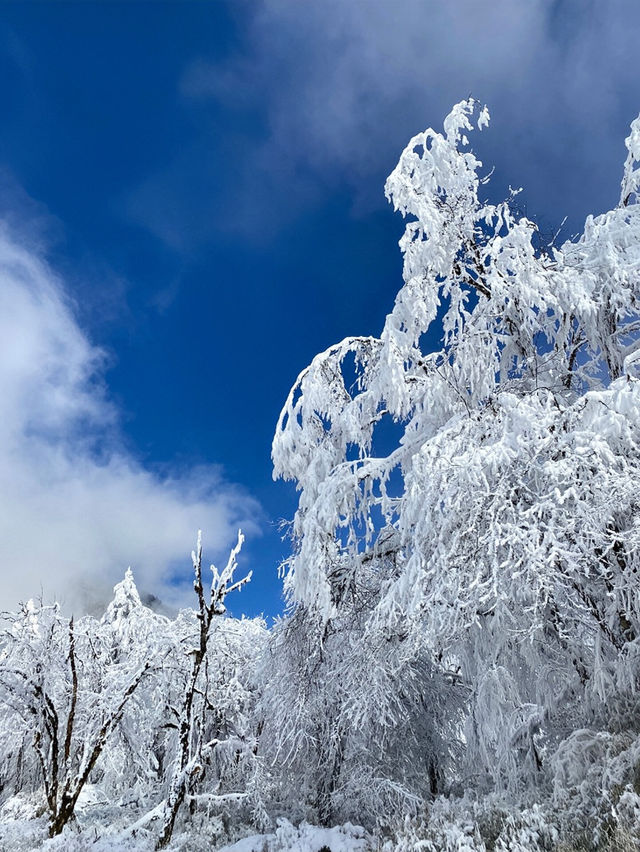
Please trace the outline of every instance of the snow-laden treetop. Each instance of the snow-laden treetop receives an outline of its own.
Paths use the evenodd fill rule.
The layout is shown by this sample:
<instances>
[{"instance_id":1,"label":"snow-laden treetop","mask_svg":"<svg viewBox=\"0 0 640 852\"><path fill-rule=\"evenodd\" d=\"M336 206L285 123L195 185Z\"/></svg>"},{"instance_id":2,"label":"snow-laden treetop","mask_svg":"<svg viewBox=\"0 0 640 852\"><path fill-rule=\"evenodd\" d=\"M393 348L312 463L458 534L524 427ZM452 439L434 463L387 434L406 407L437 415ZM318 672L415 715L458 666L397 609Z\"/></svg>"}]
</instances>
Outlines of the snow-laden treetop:
<instances>
[{"instance_id":1,"label":"snow-laden treetop","mask_svg":"<svg viewBox=\"0 0 640 852\"><path fill-rule=\"evenodd\" d=\"M412 137L385 186L387 198L408 220L400 245L404 258L404 282L379 338L351 337L319 354L298 377L281 412L273 445L274 476L295 480L301 493L294 529L298 550L289 562L286 585L293 599L318 608L329 618L341 593L332 577L344 576L344 558L353 563L381 553L381 540L388 542L387 551L409 557L396 540L403 531L402 515L415 500L415 517L426 494L411 476L418 457L456 417L479 417L497 396L510 392L517 400L533 393L542 407L569 405L590 389L602 388L632 369L638 345L640 270L640 118L632 123L619 206L604 214L587 218L582 236L559 247L543 245L536 225L515 210L512 196L498 205L487 202L479 193L490 177L481 175L482 164L470 148L471 133L488 125L489 112L470 99L457 104L445 120L443 134L429 129ZM375 427L387 416L403 426L403 435L394 451L382 458L374 456ZM422 351L424 336L438 322L440 346L435 352ZM400 471L405 488L402 497L392 496L388 485L393 471ZM406 485L413 480L413 496Z\"/></svg>"}]
</instances>

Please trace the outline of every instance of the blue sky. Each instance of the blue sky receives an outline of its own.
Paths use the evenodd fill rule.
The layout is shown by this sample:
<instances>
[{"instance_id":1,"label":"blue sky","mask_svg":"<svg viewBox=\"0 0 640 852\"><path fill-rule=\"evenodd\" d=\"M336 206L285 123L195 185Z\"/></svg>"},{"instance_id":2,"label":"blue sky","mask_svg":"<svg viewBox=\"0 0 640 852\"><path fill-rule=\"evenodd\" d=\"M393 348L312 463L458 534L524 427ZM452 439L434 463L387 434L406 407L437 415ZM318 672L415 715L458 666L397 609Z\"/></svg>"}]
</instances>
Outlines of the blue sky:
<instances>
[{"instance_id":1,"label":"blue sky","mask_svg":"<svg viewBox=\"0 0 640 852\"><path fill-rule=\"evenodd\" d=\"M0 522L4 607L42 590L77 607L102 597L130 563L142 588L177 603L189 577L189 549L200 526L211 558L222 559L239 523L248 529L243 563L255 577L232 609L273 614L280 609L277 564L288 552L276 525L296 509L293 487L271 481L270 445L277 415L293 380L315 353L349 334L377 334L400 286L401 260L396 244L404 226L383 200L383 183L411 135L431 124L437 129L452 104L471 94L489 105L493 123L474 143L487 168L496 165L491 191L496 198L521 185L527 212L552 230L567 216L566 235L579 230L586 214L607 209L617 201L627 127L640 110L637 58L640 7L636 2L577 0L467 0L442 4L431 0L234 0L230 2L58 2L3 2L0 23L1 112L0 385L7 413L0 429Z\"/></svg>"}]
</instances>

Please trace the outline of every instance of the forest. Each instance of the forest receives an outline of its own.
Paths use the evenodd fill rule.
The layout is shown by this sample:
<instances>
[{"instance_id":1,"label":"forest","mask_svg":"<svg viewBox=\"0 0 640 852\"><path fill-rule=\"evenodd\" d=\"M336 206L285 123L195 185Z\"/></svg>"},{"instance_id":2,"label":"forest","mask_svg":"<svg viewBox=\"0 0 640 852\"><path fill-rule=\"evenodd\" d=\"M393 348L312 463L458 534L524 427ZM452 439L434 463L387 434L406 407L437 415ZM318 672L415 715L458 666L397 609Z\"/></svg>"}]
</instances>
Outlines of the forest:
<instances>
[{"instance_id":1,"label":"forest","mask_svg":"<svg viewBox=\"0 0 640 852\"><path fill-rule=\"evenodd\" d=\"M227 616L227 605L250 578L242 569L242 533L223 568L208 567L200 534L193 550L193 606L169 616L145 605L128 570L102 616L76 616L35 598L3 617L0 644L0 848L8 850L224 850L228 852L590 852L640 849L640 117L631 123L618 206L587 218L583 233L560 244L520 211L519 189L497 204L487 199L491 171L473 154L472 138L489 125L489 110L471 98L454 106L440 133L430 129L411 138L385 185L386 197L407 222L401 242L404 280L379 337L350 337L318 354L294 383L276 426L272 453L274 477L294 481L300 498L290 529L290 556L281 567L287 609L277 622Z\"/></svg>"}]
</instances>

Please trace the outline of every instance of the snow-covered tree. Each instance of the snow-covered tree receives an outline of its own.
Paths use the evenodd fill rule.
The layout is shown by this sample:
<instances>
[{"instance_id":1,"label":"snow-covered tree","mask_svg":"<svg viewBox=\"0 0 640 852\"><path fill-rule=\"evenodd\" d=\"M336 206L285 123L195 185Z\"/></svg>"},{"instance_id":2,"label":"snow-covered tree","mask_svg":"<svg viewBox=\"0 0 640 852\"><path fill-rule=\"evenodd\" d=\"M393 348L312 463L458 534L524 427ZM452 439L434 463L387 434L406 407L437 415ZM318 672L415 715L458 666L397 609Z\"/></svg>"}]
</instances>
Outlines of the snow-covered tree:
<instances>
[{"instance_id":1,"label":"snow-covered tree","mask_svg":"<svg viewBox=\"0 0 640 852\"><path fill-rule=\"evenodd\" d=\"M266 634L262 620L225 618L224 598L250 579L233 580L241 537L222 573L213 569L210 594L204 592L200 541L194 559L197 611L183 609L173 620L143 605L130 570L114 589L114 597L102 618L66 619L57 605L43 606L30 602L9 617L0 646L0 805L12 796L33 794L34 814L40 809L39 798L43 799L51 837L61 833L73 820L79 803L94 791L104 807L126 824L130 835L141 830L155 834L158 847L168 844L182 804L187 803L191 821L199 819L198 809L225 827L229 813L246 820L261 807L261 792L256 783L260 771L252 709L256 701L255 666Z\"/></svg>"},{"instance_id":2,"label":"snow-covered tree","mask_svg":"<svg viewBox=\"0 0 640 852\"><path fill-rule=\"evenodd\" d=\"M200 534L192 557L195 577L194 586L199 608L195 613L197 624L195 647L188 648L188 655L191 661L183 687L181 704L176 713L178 736L177 750L168 795L163 809L162 826L156 848L164 848L170 843L179 809L187 797L193 805L202 799L214 804L245 797L245 790L225 792L219 789L222 778L217 778L218 783L212 792L198 793L197 789L205 774L205 765L210 753L218 757L221 751L231 748L235 761L239 762L248 746L241 738L241 731L230 727L231 720L215 688L221 686L219 674L215 669L215 653L212 649L221 638L213 628L214 622L226 612L225 601L227 595L241 588L251 579L251 572L239 580L234 580L237 558L244 538L239 532L237 544L231 552L225 568L220 572L211 564L212 577L209 593L205 593L202 574L202 547ZM235 709L242 707L244 696L236 694ZM237 680L232 684L237 694L241 688Z\"/></svg>"},{"instance_id":3,"label":"snow-covered tree","mask_svg":"<svg viewBox=\"0 0 640 852\"><path fill-rule=\"evenodd\" d=\"M152 662L137 659L119 660L115 658L109 625L88 617L77 622L63 618L57 606L37 606L30 600L11 622L4 641L0 663L0 687L4 701L1 731L5 744L5 756L14 761L17 753L24 760L25 747L32 746L36 760L31 759L31 777L24 777L23 771L13 774L14 789L43 785L49 817L49 834L54 836L60 833L73 816L78 799L140 685L150 670ZM13 747L8 746L7 739L13 740Z\"/></svg>"},{"instance_id":4,"label":"snow-covered tree","mask_svg":"<svg viewBox=\"0 0 640 852\"><path fill-rule=\"evenodd\" d=\"M195 848L241 832L239 825L275 829L242 841L243 850L342 847L348 849L544 852L559 849L617 849L640 834L640 359L640 117L631 125L619 204L606 214L587 218L582 236L561 245L545 244L534 223L517 212L513 193L501 204L483 198L488 179L468 140L489 122L488 111L470 99L454 106L441 134L430 129L412 138L386 185L387 196L408 221L403 239L404 283L379 337L351 337L318 355L293 386L279 420L273 450L275 475L295 480L300 492L292 555L283 568L290 611L267 633L261 620L226 618L224 599L249 579L233 579L241 538L205 593L200 539L193 557L196 606L170 618L144 607L129 570L102 618L66 619L58 607L29 603L7 618L0 640L0 841L2 816L30 808L60 846L85 819L83 800L93 788L117 845Z\"/></svg>"},{"instance_id":5,"label":"snow-covered tree","mask_svg":"<svg viewBox=\"0 0 640 852\"><path fill-rule=\"evenodd\" d=\"M610 753L618 753L615 785L628 780L639 757L637 709L640 614L638 495L640 487L640 383L634 373L640 330L640 118L632 123L619 206L603 215L587 218L582 236L559 247L542 244L535 224L515 212L512 200L491 204L479 195L488 180L469 144L470 134L488 124L489 112L470 99L457 105L445 120L443 134L428 130L412 138L386 185L387 197L409 221L400 244L404 257L404 284L379 338L349 338L318 355L296 381L280 416L273 446L274 474L296 481L301 496L294 522L295 551L286 567L285 589L305 624L320 623L313 635L320 656L331 633L359 615L358 640L353 643L353 683L344 693L340 713L349 718L359 705L357 683L370 680L363 648L369 643L384 668L384 641L403 644L412 660L424 659L421 682L407 681L429 706L438 743L438 729L449 747L433 753L438 789L506 790L519 794L562 786L561 777L578 777L571 737L597 740L604 731L611 736ZM463 718L452 743L441 727L443 719ZM440 347L424 352L424 341L439 323ZM389 448L384 422L393 421L400 438ZM386 714L372 703L367 710L379 725ZM396 696L407 694L396 669Z\"/></svg>"}]
</instances>

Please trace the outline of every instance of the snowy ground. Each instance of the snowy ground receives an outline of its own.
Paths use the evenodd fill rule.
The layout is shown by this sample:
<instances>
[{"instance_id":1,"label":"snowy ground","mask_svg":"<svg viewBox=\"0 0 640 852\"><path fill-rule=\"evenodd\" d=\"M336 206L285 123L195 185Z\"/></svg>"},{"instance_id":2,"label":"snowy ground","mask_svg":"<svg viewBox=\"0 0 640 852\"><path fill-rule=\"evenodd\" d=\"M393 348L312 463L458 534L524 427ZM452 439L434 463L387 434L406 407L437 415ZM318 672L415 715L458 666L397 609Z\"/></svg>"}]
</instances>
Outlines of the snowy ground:
<instances>
[{"instance_id":1,"label":"snowy ground","mask_svg":"<svg viewBox=\"0 0 640 852\"><path fill-rule=\"evenodd\" d=\"M57 838L47 838L47 820L39 800L32 796L16 796L6 802L0 810L0 852L33 852L38 849L47 852L153 852L156 834L147 828L133 830L122 823L131 821L125 813L115 814L113 808L103 808L90 789L79 810L78 821ZM222 839L223 826L214 816L204 824L187 833L176 832L169 848L170 852L213 852L327 852L369 852L375 848L363 828L349 824L327 829L302 823L298 828L282 818L273 833L248 835L230 844Z\"/></svg>"},{"instance_id":2,"label":"snowy ground","mask_svg":"<svg viewBox=\"0 0 640 852\"><path fill-rule=\"evenodd\" d=\"M248 836L230 845L219 846L210 838L195 837L191 834L178 834L168 848L170 852L199 852L203 850L223 852L327 852L370 852L374 849L362 830L348 825L327 829L302 824L298 829L284 820L275 833ZM134 838L130 833L119 831L98 836L95 831L89 830L78 833L70 829L55 839L48 839L46 835L46 820L42 818L33 820L18 820L6 822L0 826L0 849L4 852L32 852L37 849L46 852L153 852L155 837L149 831L139 831Z\"/></svg>"}]
</instances>

